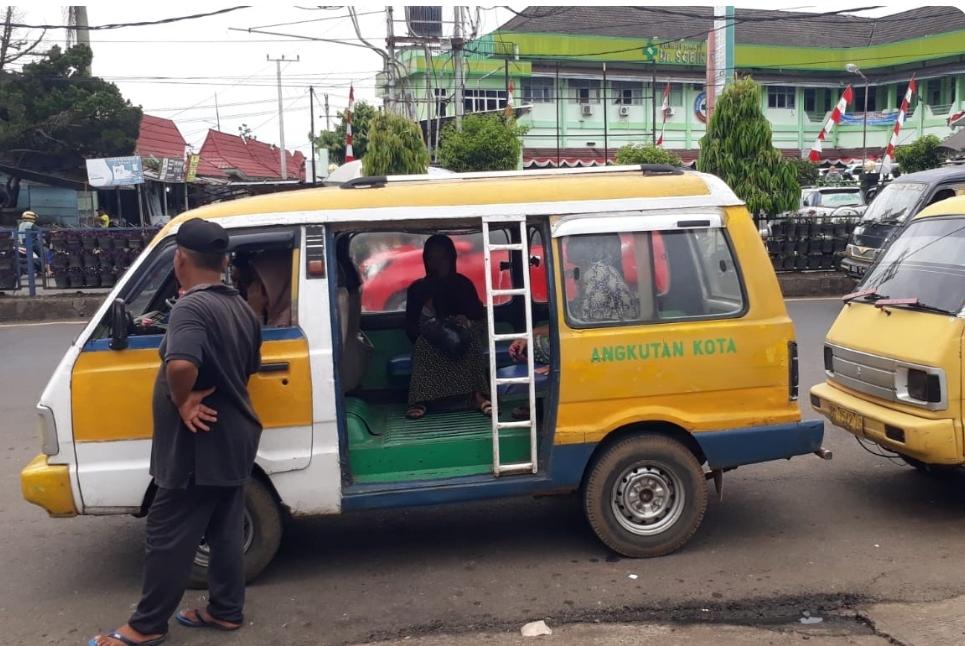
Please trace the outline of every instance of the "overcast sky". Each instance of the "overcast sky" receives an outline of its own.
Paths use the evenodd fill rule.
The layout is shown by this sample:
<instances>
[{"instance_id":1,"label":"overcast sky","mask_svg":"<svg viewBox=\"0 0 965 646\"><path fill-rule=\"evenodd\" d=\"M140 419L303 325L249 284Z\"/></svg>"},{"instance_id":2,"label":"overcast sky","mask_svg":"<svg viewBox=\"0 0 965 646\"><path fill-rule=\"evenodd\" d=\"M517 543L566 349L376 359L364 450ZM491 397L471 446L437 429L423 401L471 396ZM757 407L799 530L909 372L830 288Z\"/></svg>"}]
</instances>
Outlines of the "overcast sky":
<instances>
[{"instance_id":1,"label":"overcast sky","mask_svg":"<svg viewBox=\"0 0 965 646\"><path fill-rule=\"evenodd\" d=\"M316 88L316 131L325 129L323 95L328 92L331 115L346 107L349 84L354 84L356 97L375 101L375 74L382 69L382 59L370 50L361 47L345 7L291 6L256 6L212 17L154 26L136 27L91 32L94 73L116 83L126 98L143 107L146 113L174 119L188 142L198 150L208 129L216 127L215 94L219 108L221 131L235 134L244 122L262 142L278 143L279 133L275 63L265 57L296 59L282 64L284 117L286 147L309 153L309 84ZM90 25L154 20L216 10L233 5L217 3L98 3L87 6ZM384 48L386 29L385 4L355 4L363 37ZM66 25L66 7L36 3L18 8L25 23ZM750 2L738 6L818 11L841 10L841 5L828 3L805 6L790 0L777 6L772 2ZM480 33L490 32L513 16L506 8L492 7L481 11ZM248 33L248 28L344 41L333 43ZM45 35L50 44L64 44L65 30L51 30ZM891 2L887 7L863 15L887 14L910 7ZM395 7L396 20L404 19L403 5ZM403 33L404 25L399 23L395 33ZM685 4L661 1L661 5ZM527 5L511 5L519 11ZM873 3L854 3L856 7Z\"/></svg>"}]
</instances>

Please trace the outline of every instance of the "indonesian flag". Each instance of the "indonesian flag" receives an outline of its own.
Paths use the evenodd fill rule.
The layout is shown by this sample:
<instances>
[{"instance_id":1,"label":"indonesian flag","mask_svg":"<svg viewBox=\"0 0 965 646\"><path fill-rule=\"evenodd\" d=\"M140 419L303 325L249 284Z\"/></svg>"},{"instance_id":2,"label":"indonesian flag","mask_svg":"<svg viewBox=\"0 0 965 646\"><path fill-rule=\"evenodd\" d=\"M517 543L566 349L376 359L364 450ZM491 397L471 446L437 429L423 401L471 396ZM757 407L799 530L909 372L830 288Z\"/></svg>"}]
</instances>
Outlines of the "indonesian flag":
<instances>
[{"instance_id":1,"label":"indonesian flag","mask_svg":"<svg viewBox=\"0 0 965 646\"><path fill-rule=\"evenodd\" d=\"M818 135L811 149L809 156L810 161L816 163L820 162L822 149L822 143L840 121L845 113L847 106L853 101L853 90L850 84L845 89L842 94L830 117Z\"/></svg>"},{"instance_id":2,"label":"indonesian flag","mask_svg":"<svg viewBox=\"0 0 965 646\"><path fill-rule=\"evenodd\" d=\"M348 104L345 117L346 127L345 152L344 157L344 163L354 161L352 124L352 119L354 107L354 87L350 85Z\"/></svg>"},{"instance_id":3,"label":"indonesian flag","mask_svg":"<svg viewBox=\"0 0 965 646\"><path fill-rule=\"evenodd\" d=\"M663 93L663 96L661 110L663 117L663 121L661 131L656 143L657 146L662 146L664 141L664 134L666 125L670 112L669 102L670 88L670 83L668 82L665 86Z\"/></svg>"},{"instance_id":4,"label":"indonesian flag","mask_svg":"<svg viewBox=\"0 0 965 646\"><path fill-rule=\"evenodd\" d=\"M895 123L890 141L886 148L881 170L881 174L885 175L890 172L895 149L901 129L905 120L912 99L917 89L917 84L913 75L910 80Z\"/></svg>"},{"instance_id":5,"label":"indonesian flag","mask_svg":"<svg viewBox=\"0 0 965 646\"><path fill-rule=\"evenodd\" d=\"M514 85L513 81L510 81L507 91L507 97L505 109L504 114L507 119L512 117L514 113Z\"/></svg>"}]
</instances>

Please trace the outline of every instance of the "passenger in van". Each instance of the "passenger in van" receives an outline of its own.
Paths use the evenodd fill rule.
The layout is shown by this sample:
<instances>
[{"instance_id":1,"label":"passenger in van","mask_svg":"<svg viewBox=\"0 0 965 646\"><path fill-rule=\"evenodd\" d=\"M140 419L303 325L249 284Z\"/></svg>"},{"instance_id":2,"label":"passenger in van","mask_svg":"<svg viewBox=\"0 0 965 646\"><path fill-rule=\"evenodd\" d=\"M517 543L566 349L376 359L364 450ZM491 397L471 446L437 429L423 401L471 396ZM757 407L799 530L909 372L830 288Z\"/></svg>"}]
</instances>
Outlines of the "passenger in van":
<instances>
[{"instance_id":1,"label":"passenger in van","mask_svg":"<svg viewBox=\"0 0 965 646\"><path fill-rule=\"evenodd\" d=\"M406 319L406 333L413 343L412 368L406 416L410 419L418 419L425 416L429 402L457 396L469 396L471 405L485 415L490 416L493 408L487 396L488 388L483 351L483 342L485 309L471 280L456 271L457 252L453 241L446 235L433 235L424 243L423 258L426 276L412 283L407 290ZM470 331L468 345L457 359L432 345L423 333L423 326L433 320L460 326Z\"/></svg>"},{"instance_id":2,"label":"passenger in van","mask_svg":"<svg viewBox=\"0 0 965 646\"><path fill-rule=\"evenodd\" d=\"M249 305L266 327L287 327L291 325L291 257L289 252L270 251L254 254L239 255L235 260L234 282Z\"/></svg>"}]
</instances>

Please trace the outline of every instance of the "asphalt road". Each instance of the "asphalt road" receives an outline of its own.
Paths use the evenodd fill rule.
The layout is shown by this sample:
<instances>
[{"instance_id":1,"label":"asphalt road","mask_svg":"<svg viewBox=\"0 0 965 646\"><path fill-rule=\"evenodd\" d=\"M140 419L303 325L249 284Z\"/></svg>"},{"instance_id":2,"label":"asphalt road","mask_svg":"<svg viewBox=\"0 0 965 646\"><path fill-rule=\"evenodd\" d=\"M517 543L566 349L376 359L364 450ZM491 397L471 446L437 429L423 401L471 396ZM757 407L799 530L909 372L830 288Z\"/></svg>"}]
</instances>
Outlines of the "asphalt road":
<instances>
[{"instance_id":1,"label":"asphalt road","mask_svg":"<svg viewBox=\"0 0 965 646\"><path fill-rule=\"evenodd\" d=\"M832 463L808 456L784 462L742 468L725 476L724 501L712 500L700 531L683 551L661 559L637 561L613 558L598 542L582 518L576 498L516 500L298 521L290 526L274 565L248 590L248 627L239 634L218 636L217 644L339 644L437 631L458 631L515 626L540 617L552 621L716 620L730 622L775 622L872 600L938 600L965 592L965 562L961 557L961 536L965 534L965 478L937 481L866 452L847 434L829 427L825 444L835 452ZM123 623L138 595L144 521L126 517L54 519L20 499L18 471L38 450L32 409L46 378L79 326L57 324L33 327L0 327L0 642L7 644L82 644L97 631ZM821 342L840 306L837 301L801 301L788 304L799 331L803 392L821 378ZM213 643L212 636L175 628L171 644ZM189 591L184 604L197 603L199 595Z\"/></svg>"}]
</instances>

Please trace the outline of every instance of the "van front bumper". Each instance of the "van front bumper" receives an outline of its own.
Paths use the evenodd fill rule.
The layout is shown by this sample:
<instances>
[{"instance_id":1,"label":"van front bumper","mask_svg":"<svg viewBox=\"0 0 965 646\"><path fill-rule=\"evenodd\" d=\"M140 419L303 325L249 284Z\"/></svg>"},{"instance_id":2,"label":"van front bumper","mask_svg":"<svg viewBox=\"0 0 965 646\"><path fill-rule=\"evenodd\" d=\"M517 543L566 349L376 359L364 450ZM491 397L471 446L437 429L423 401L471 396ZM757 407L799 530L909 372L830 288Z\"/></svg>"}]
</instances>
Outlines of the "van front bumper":
<instances>
[{"instance_id":1,"label":"van front bumper","mask_svg":"<svg viewBox=\"0 0 965 646\"><path fill-rule=\"evenodd\" d=\"M693 436L699 445L711 469L728 469L746 465L782 459L788 459L794 456L817 453L827 458L831 453L823 451L821 445L824 433L824 423L816 420L787 424L763 426L694 433Z\"/></svg>"},{"instance_id":2,"label":"van front bumper","mask_svg":"<svg viewBox=\"0 0 965 646\"><path fill-rule=\"evenodd\" d=\"M846 255L841 261L841 269L850 277L854 279L863 279L868 270L871 265L870 261L862 261Z\"/></svg>"},{"instance_id":3,"label":"van front bumper","mask_svg":"<svg viewBox=\"0 0 965 646\"><path fill-rule=\"evenodd\" d=\"M70 482L69 467L65 465L48 465L46 456L41 454L35 457L21 472L21 486L24 499L43 508L53 517L71 517L77 515Z\"/></svg>"},{"instance_id":4,"label":"van front bumper","mask_svg":"<svg viewBox=\"0 0 965 646\"><path fill-rule=\"evenodd\" d=\"M928 419L891 409L853 395L829 384L825 383L814 386L810 391L812 408L844 430L858 437L867 439L889 450L929 464L957 465L964 463L959 440L959 431L952 419Z\"/></svg>"}]
</instances>

